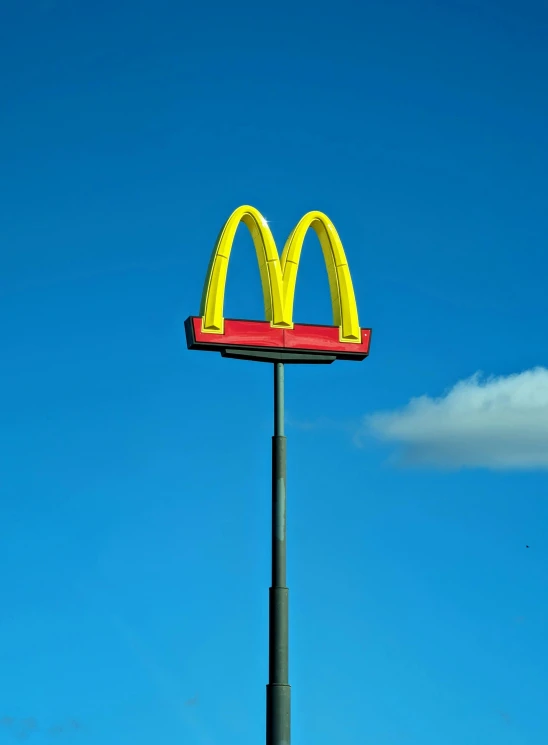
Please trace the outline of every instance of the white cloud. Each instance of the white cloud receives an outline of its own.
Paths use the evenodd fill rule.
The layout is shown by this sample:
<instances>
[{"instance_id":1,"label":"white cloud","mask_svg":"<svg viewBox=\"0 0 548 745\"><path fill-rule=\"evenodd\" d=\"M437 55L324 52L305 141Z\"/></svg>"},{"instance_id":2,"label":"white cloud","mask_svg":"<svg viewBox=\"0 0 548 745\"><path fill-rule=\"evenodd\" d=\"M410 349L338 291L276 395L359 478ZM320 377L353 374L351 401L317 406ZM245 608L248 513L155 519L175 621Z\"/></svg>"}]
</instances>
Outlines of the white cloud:
<instances>
[{"instance_id":1,"label":"white cloud","mask_svg":"<svg viewBox=\"0 0 548 745\"><path fill-rule=\"evenodd\" d=\"M461 381L440 398L425 396L411 399L407 405L398 410L375 413L366 417L360 435L371 435L383 441L399 444L402 448L396 460L405 465L427 465L445 468L478 467L494 469L548 469L548 368L537 368L505 377L493 377L483 380L479 373L466 380Z\"/></svg>"}]
</instances>

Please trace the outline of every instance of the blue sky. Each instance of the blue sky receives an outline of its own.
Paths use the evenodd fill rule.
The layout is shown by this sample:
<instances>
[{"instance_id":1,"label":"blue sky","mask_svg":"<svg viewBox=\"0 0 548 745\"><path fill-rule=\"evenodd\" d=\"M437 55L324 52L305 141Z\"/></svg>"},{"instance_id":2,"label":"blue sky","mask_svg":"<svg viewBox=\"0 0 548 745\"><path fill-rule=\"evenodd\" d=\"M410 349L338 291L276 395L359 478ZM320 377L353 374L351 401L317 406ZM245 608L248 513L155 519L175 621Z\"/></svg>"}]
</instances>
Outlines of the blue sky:
<instances>
[{"instance_id":1,"label":"blue sky","mask_svg":"<svg viewBox=\"0 0 548 745\"><path fill-rule=\"evenodd\" d=\"M540 745L547 741L547 523L548 373L546 368L548 107L546 95L548 11L542 2L408 2L232 4L129 0L31 0L0 7L0 148L1 495L3 600L0 615L0 745L26 738L33 743L248 745L264 740L269 568L271 368L185 350L184 317L196 314L209 255L219 228L234 208L248 202L264 212L279 244L306 210L322 209L337 225L350 262L362 325L374 327L371 357L363 363L287 370L290 629L294 745ZM262 318L261 290L251 240L242 228L235 242L226 301L226 316ZM306 240L295 307L295 320L330 324L329 285L314 236Z\"/></svg>"}]
</instances>

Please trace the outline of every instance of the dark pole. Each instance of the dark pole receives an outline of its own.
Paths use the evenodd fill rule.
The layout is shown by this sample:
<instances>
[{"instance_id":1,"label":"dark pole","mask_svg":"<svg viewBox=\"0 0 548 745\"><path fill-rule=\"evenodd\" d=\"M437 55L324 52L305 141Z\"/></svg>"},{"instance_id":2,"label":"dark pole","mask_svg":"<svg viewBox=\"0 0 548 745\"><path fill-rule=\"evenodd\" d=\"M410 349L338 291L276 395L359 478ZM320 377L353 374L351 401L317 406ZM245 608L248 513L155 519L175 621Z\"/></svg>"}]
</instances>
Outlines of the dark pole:
<instances>
[{"instance_id":1,"label":"dark pole","mask_svg":"<svg viewBox=\"0 0 548 745\"><path fill-rule=\"evenodd\" d=\"M272 585L269 591L269 681L267 687L266 745L290 745L290 688L288 680L288 589L286 585L286 439L284 435L284 364L276 362L274 366L274 435L272 439Z\"/></svg>"}]
</instances>

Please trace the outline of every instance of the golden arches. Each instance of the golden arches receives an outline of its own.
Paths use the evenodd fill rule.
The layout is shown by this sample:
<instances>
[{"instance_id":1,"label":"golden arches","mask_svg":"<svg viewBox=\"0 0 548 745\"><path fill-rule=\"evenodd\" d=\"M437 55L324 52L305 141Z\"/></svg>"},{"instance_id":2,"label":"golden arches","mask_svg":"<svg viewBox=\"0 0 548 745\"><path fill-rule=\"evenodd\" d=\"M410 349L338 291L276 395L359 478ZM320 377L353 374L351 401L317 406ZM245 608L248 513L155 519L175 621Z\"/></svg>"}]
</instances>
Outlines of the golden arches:
<instances>
[{"instance_id":1,"label":"golden arches","mask_svg":"<svg viewBox=\"0 0 548 745\"><path fill-rule=\"evenodd\" d=\"M242 221L250 231L257 254L262 284L266 318L273 327L293 328L292 320L297 273L303 244L308 229L312 227L318 235L328 273L333 314L333 324L340 328L339 337L342 342L360 343L361 336L356 303L350 272L342 244L334 225L325 214L317 211L309 212L302 218L289 236L280 259L272 233L267 222L258 210L250 206L242 206L234 211L228 219L219 234L211 256L203 291L200 311L203 333L224 334L224 321L223 310L228 264L236 230Z\"/></svg>"}]
</instances>

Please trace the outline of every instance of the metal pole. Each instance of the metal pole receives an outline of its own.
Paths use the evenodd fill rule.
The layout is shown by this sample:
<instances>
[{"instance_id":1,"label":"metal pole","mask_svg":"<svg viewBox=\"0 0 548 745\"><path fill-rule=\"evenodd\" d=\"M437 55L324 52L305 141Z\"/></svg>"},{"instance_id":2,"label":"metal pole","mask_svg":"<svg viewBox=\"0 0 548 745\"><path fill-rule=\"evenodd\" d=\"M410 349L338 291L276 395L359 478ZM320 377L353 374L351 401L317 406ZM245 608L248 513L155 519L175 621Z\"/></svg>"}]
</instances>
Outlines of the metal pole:
<instances>
[{"instance_id":1,"label":"metal pole","mask_svg":"<svg viewBox=\"0 0 548 745\"><path fill-rule=\"evenodd\" d=\"M272 439L272 585L269 590L269 681L267 687L266 728L266 745L290 745L290 688L288 680L288 589L286 585L286 439L284 435L284 363L274 363L274 435Z\"/></svg>"}]
</instances>

